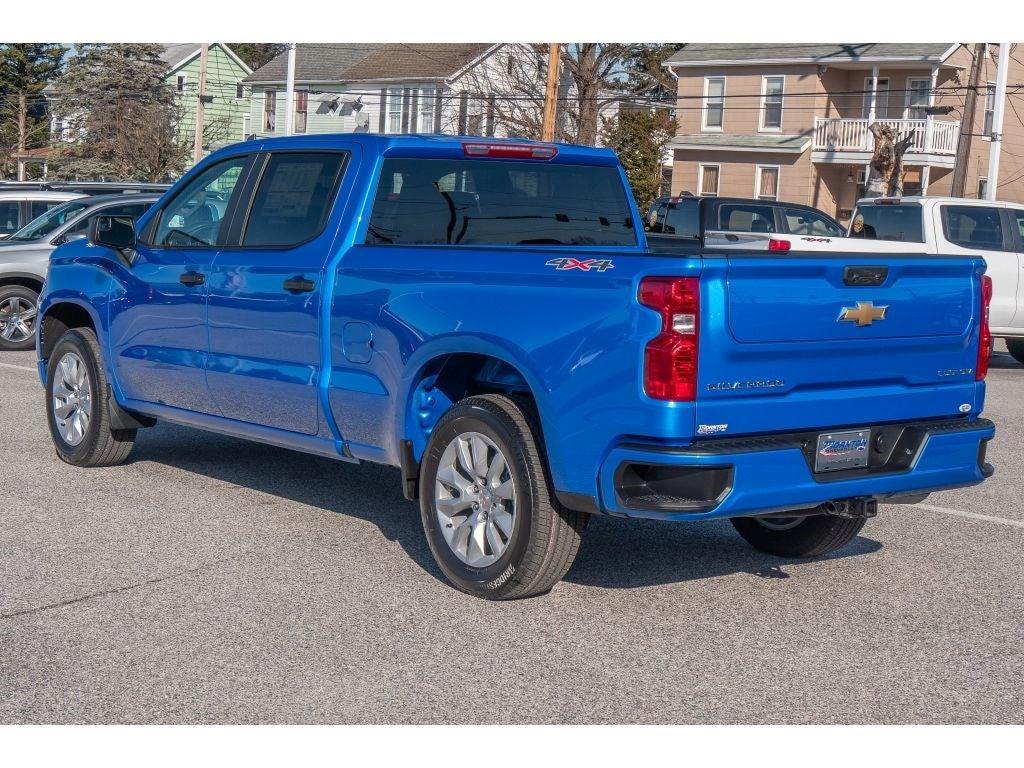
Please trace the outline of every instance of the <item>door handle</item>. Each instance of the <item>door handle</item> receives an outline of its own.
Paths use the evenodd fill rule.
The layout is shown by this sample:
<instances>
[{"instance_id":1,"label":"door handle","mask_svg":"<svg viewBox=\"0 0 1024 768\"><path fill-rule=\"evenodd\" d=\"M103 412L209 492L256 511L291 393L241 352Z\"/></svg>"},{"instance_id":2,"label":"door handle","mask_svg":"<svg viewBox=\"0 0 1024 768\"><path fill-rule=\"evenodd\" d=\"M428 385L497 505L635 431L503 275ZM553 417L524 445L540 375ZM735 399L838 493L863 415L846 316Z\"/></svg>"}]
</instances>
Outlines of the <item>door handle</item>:
<instances>
[{"instance_id":1,"label":"door handle","mask_svg":"<svg viewBox=\"0 0 1024 768\"><path fill-rule=\"evenodd\" d=\"M190 287L201 285L205 282L205 276L201 273L191 270L181 274L179 278L179 282L184 285Z\"/></svg>"},{"instance_id":2,"label":"door handle","mask_svg":"<svg viewBox=\"0 0 1024 768\"><path fill-rule=\"evenodd\" d=\"M315 286L314 282L297 275L283 282L283 286L284 290L294 294L301 293L310 292L314 290Z\"/></svg>"}]
</instances>

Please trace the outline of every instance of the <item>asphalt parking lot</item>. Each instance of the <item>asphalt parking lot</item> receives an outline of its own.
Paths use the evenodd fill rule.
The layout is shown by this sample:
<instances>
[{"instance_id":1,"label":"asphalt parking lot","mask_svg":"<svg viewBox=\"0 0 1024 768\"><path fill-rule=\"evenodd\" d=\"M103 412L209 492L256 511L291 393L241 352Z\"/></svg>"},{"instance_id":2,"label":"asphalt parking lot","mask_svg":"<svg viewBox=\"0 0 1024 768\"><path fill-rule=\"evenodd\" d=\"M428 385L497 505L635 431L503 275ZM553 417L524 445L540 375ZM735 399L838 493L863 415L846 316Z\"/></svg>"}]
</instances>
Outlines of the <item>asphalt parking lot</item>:
<instances>
[{"instance_id":1,"label":"asphalt parking lot","mask_svg":"<svg viewBox=\"0 0 1024 768\"><path fill-rule=\"evenodd\" d=\"M587 531L578 561L564 582L543 598L494 605L462 595L443 582L423 539L415 505L402 499L396 470L369 465L354 466L166 425L142 433L129 465L85 471L59 463L51 448L32 353L5 354L0 367L0 723L201 722L685 722L1024 722L1024 512L1021 508L1024 371L1000 347L989 377L987 414L999 428L988 454L998 473L982 487L933 495L920 506L886 506L849 547L823 561L789 562L747 548L728 523L664 524L597 518Z\"/></svg>"}]
</instances>

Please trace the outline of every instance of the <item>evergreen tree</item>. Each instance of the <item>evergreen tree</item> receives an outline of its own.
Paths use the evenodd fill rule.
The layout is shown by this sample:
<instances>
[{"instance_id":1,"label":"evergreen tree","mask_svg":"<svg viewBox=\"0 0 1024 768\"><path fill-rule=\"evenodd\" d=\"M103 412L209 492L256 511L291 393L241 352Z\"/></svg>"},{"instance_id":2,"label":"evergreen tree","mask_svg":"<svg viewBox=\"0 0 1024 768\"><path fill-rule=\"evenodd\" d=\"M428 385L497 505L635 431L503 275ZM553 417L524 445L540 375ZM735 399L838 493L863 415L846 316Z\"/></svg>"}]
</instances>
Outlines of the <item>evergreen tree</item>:
<instances>
[{"instance_id":1,"label":"evergreen tree","mask_svg":"<svg viewBox=\"0 0 1024 768\"><path fill-rule=\"evenodd\" d=\"M189 161L189 148L177 139L175 128L180 116L180 104L177 92L163 81L167 66L160 58L163 45L133 44L80 44L56 86L55 114L67 122L72 141L61 143L55 175L62 178L75 178L160 181L179 174Z\"/></svg>"},{"instance_id":2,"label":"evergreen tree","mask_svg":"<svg viewBox=\"0 0 1024 768\"><path fill-rule=\"evenodd\" d=\"M47 136L47 126L45 102L42 92L48 83L60 73L65 51L61 45L50 43L33 43L29 44L0 44L0 164L3 175L11 173L15 165L13 156L28 149L45 144Z\"/></svg>"},{"instance_id":3,"label":"evergreen tree","mask_svg":"<svg viewBox=\"0 0 1024 768\"><path fill-rule=\"evenodd\" d=\"M616 118L603 120L602 135L603 143L616 151L622 163L640 210L645 212L660 193L662 183L662 167L666 146L674 133L675 125L668 109L620 109Z\"/></svg>"},{"instance_id":4,"label":"evergreen tree","mask_svg":"<svg viewBox=\"0 0 1024 768\"><path fill-rule=\"evenodd\" d=\"M288 49L288 45L280 43L229 43L228 45L251 69L255 70L263 66Z\"/></svg>"}]
</instances>

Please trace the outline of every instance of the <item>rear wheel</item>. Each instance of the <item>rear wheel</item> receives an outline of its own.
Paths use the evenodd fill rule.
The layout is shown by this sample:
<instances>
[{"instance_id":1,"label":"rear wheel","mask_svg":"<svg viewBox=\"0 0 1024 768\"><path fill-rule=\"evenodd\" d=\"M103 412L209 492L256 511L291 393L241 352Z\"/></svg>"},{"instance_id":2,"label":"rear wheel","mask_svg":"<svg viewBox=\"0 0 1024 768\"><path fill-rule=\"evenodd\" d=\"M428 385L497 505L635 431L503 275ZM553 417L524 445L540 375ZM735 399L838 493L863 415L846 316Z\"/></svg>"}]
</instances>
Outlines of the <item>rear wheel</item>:
<instances>
[{"instance_id":1,"label":"rear wheel","mask_svg":"<svg viewBox=\"0 0 1024 768\"><path fill-rule=\"evenodd\" d=\"M48 361L46 383L46 403L49 429L58 457L69 464L86 467L110 466L122 463L128 456L133 446L136 433L135 429L117 430L111 428L107 400L109 391L96 336L90 328L76 328L67 332L58 340Z\"/></svg>"},{"instance_id":2,"label":"rear wheel","mask_svg":"<svg viewBox=\"0 0 1024 768\"><path fill-rule=\"evenodd\" d=\"M1009 354L1018 362L1024 363L1024 339L1007 339L1005 340Z\"/></svg>"},{"instance_id":3,"label":"rear wheel","mask_svg":"<svg viewBox=\"0 0 1024 768\"><path fill-rule=\"evenodd\" d=\"M0 351L8 351L27 350L33 348L35 340L36 309L38 294L30 288L19 285L0 286Z\"/></svg>"},{"instance_id":4,"label":"rear wheel","mask_svg":"<svg viewBox=\"0 0 1024 768\"><path fill-rule=\"evenodd\" d=\"M836 550L846 545L860 532L865 522L865 518L850 518L821 514L815 515L787 517L747 517L733 518L731 522L739 533L751 546L766 553L789 558L810 558L820 556Z\"/></svg>"},{"instance_id":5,"label":"rear wheel","mask_svg":"<svg viewBox=\"0 0 1024 768\"><path fill-rule=\"evenodd\" d=\"M422 519L429 546L443 573L458 589L479 597L494 600L522 598L546 592L565 575L576 556L587 514L562 508L551 492L540 431L531 406L497 394L469 397L455 404L434 428L422 462L420 497Z\"/></svg>"}]
</instances>

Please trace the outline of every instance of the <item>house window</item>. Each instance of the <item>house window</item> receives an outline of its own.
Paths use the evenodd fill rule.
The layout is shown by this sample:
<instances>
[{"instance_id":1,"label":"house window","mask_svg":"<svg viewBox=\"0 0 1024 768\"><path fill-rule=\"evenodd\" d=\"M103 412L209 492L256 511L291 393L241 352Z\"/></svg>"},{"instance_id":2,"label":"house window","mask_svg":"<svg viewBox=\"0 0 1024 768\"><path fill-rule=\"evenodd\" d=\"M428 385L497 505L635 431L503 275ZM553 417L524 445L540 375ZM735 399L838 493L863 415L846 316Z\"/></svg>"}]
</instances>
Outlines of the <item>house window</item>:
<instances>
[{"instance_id":1,"label":"house window","mask_svg":"<svg viewBox=\"0 0 1024 768\"><path fill-rule=\"evenodd\" d=\"M755 184L755 195L758 199L765 200L778 200L778 186L780 169L779 166L766 166L756 165Z\"/></svg>"},{"instance_id":2,"label":"house window","mask_svg":"<svg viewBox=\"0 0 1024 768\"><path fill-rule=\"evenodd\" d=\"M401 133L402 121L402 113L403 93L401 89L389 89L387 92L386 115L385 128L386 132L394 134Z\"/></svg>"},{"instance_id":3,"label":"house window","mask_svg":"<svg viewBox=\"0 0 1024 768\"><path fill-rule=\"evenodd\" d=\"M244 85L240 80L236 80L235 89L235 99L244 99L245 96L244 91Z\"/></svg>"},{"instance_id":4,"label":"house window","mask_svg":"<svg viewBox=\"0 0 1024 768\"><path fill-rule=\"evenodd\" d=\"M472 136L480 136L484 135L484 125L485 99L478 96L471 96L467 102L466 134Z\"/></svg>"},{"instance_id":5,"label":"house window","mask_svg":"<svg viewBox=\"0 0 1024 768\"><path fill-rule=\"evenodd\" d=\"M434 122L435 98L434 89L420 89L418 96L418 110L417 125L413 128L420 133L430 133L434 132Z\"/></svg>"},{"instance_id":6,"label":"house window","mask_svg":"<svg viewBox=\"0 0 1024 768\"><path fill-rule=\"evenodd\" d=\"M720 169L718 165L709 165L701 164L699 167L698 187L700 196L717 196L719 192L719 171Z\"/></svg>"},{"instance_id":7,"label":"house window","mask_svg":"<svg viewBox=\"0 0 1024 768\"><path fill-rule=\"evenodd\" d=\"M725 77L707 77L704 82L704 103L702 128L708 130L719 130L723 129L724 117Z\"/></svg>"},{"instance_id":8,"label":"house window","mask_svg":"<svg viewBox=\"0 0 1024 768\"><path fill-rule=\"evenodd\" d=\"M922 120L926 119L925 109L928 107L931 88L930 78L924 77L910 77L907 81L906 119L917 120Z\"/></svg>"},{"instance_id":9,"label":"house window","mask_svg":"<svg viewBox=\"0 0 1024 768\"><path fill-rule=\"evenodd\" d=\"M305 133L307 129L308 99L308 91L304 90L297 90L295 93L295 112L294 133Z\"/></svg>"},{"instance_id":10,"label":"house window","mask_svg":"<svg viewBox=\"0 0 1024 768\"><path fill-rule=\"evenodd\" d=\"M875 119L887 119L891 117L890 113L890 82L889 78L879 78L878 80L875 104ZM865 84L863 102L863 117L866 119L870 117L871 99L872 93L872 77L866 77Z\"/></svg>"},{"instance_id":11,"label":"house window","mask_svg":"<svg viewBox=\"0 0 1024 768\"><path fill-rule=\"evenodd\" d=\"M984 176L980 176L978 180L977 193L977 199L986 199L988 184L988 178Z\"/></svg>"},{"instance_id":12,"label":"house window","mask_svg":"<svg viewBox=\"0 0 1024 768\"><path fill-rule=\"evenodd\" d=\"M276 129L276 90L271 89L264 92L264 131L273 133Z\"/></svg>"},{"instance_id":13,"label":"house window","mask_svg":"<svg viewBox=\"0 0 1024 768\"><path fill-rule=\"evenodd\" d=\"M785 77L781 76L767 76L762 78L762 95L761 130L781 130L782 124L783 96Z\"/></svg>"},{"instance_id":14,"label":"house window","mask_svg":"<svg viewBox=\"0 0 1024 768\"><path fill-rule=\"evenodd\" d=\"M988 80L986 90L983 134L987 137L991 137L993 126L995 103L995 83Z\"/></svg>"},{"instance_id":15,"label":"house window","mask_svg":"<svg viewBox=\"0 0 1024 768\"><path fill-rule=\"evenodd\" d=\"M183 93L187 82L187 78L186 75L178 75L176 81L176 88L179 93Z\"/></svg>"}]
</instances>

